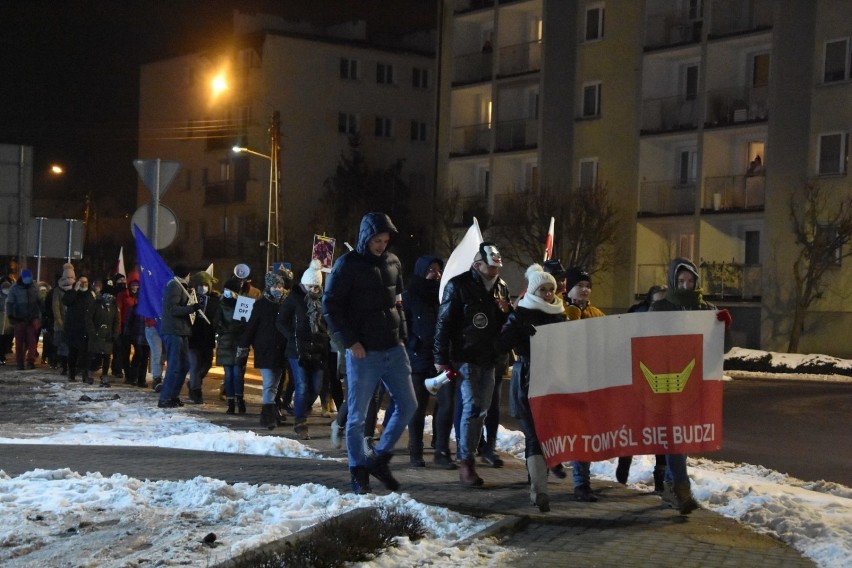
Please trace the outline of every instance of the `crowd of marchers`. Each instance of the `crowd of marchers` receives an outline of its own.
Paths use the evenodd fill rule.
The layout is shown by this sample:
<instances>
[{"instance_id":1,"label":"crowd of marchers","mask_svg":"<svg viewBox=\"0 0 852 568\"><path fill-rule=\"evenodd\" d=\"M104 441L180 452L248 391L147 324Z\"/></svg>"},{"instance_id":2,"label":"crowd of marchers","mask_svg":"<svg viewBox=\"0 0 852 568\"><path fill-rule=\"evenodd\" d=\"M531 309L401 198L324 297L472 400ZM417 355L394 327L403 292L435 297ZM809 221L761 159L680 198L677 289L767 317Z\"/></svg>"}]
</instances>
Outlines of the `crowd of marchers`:
<instances>
[{"instance_id":1,"label":"crowd of marchers","mask_svg":"<svg viewBox=\"0 0 852 568\"><path fill-rule=\"evenodd\" d=\"M389 249L398 232L389 216L375 212L363 216L356 247L336 259L326 281L318 259L299 275L283 267L265 274L261 290L249 278L229 277L219 293L213 275L177 263L163 293L160 318L138 315L140 280L137 272L92 281L66 263L54 286L33 281L32 272L12 266L0 284L0 338L4 365L13 345L18 370L34 369L39 359L38 340L43 331L41 361L71 380L92 384L99 371L99 385L110 387L110 377L146 389L149 367L160 409L203 403L202 383L215 362L225 373L220 390L229 414L245 414L245 374L250 354L262 380L261 428L276 429L292 415L295 436L310 440L308 418L319 397L322 416L332 416L331 439L336 448L346 445L353 492L369 493L371 475L392 491L400 487L389 466L399 439L408 430L410 467L424 467L424 426L431 408L433 465L458 472L459 483L470 488L486 485L476 466L502 467L496 446L501 404L501 380L510 368L508 412L518 420L523 433L531 504L543 512L550 511L547 476L568 477L561 464L548 469L537 435L528 397L531 380L530 339L541 325L605 316L591 301L592 277L582 266L565 268L555 258L526 268L526 289L514 299L500 274L504 262L496 243L482 242L470 261L469 269L447 279L439 297L444 261L433 254L419 257L405 287L401 262ZM689 258L672 259L665 284L656 286L629 311L716 310L702 298L699 272ZM684 515L699 507L691 492L685 454L658 455L653 473L655 492ZM598 501L590 480L590 462L571 462L575 501ZM621 456L614 475L620 483L627 481L632 456ZM239 298L254 300L248 319L236 313ZM717 318L730 325L730 313L717 309ZM377 424L380 408L385 407L383 424Z\"/></svg>"}]
</instances>

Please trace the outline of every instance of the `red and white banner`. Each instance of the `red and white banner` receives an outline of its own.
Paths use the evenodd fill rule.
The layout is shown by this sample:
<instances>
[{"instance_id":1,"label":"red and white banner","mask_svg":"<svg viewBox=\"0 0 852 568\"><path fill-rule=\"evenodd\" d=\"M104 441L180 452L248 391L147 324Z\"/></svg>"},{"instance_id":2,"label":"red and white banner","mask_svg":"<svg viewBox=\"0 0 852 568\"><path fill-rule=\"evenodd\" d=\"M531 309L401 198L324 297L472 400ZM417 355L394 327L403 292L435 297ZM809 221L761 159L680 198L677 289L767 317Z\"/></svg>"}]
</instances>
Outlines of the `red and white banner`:
<instances>
[{"instance_id":1,"label":"red and white banner","mask_svg":"<svg viewBox=\"0 0 852 568\"><path fill-rule=\"evenodd\" d=\"M531 339L531 365L529 397L537 435L549 466L569 460L596 461L624 455L707 452L720 449L722 437L722 393L724 324L716 320L715 311L641 312L543 325Z\"/></svg>"}]
</instances>

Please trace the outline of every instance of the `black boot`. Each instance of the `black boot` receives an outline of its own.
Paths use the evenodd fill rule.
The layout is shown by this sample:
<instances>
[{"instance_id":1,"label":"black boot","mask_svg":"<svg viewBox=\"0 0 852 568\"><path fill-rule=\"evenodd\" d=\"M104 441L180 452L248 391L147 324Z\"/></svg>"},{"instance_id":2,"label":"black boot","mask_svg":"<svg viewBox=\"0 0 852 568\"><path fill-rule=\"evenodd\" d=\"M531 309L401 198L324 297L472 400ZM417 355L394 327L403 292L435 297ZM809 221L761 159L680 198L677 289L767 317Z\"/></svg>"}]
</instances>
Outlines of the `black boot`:
<instances>
[{"instance_id":1,"label":"black boot","mask_svg":"<svg viewBox=\"0 0 852 568\"><path fill-rule=\"evenodd\" d=\"M236 399L237 409L239 414L245 414L246 412L246 407L244 399L242 396L237 396Z\"/></svg>"},{"instance_id":2,"label":"black boot","mask_svg":"<svg viewBox=\"0 0 852 568\"><path fill-rule=\"evenodd\" d=\"M396 491L400 488L400 484L393 476L389 467L389 463L394 454L387 452L379 453L373 452L367 457L367 468L370 474L371 474L384 484L387 489L392 491Z\"/></svg>"},{"instance_id":3,"label":"black boot","mask_svg":"<svg viewBox=\"0 0 852 568\"><path fill-rule=\"evenodd\" d=\"M125 375L124 384L134 386L136 383L135 373L136 375L136 369L129 369Z\"/></svg>"},{"instance_id":4,"label":"black boot","mask_svg":"<svg viewBox=\"0 0 852 568\"><path fill-rule=\"evenodd\" d=\"M276 417L277 413L276 405L274 404L263 404L261 410L260 421L260 425L272 431L276 427L277 423Z\"/></svg>"},{"instance_id":5,"label":"black boot","mask_svg":"<svg viewBox=\"0 0 852 568\"><path fill-rule=\"evenodd\" d=\"M654 493L662 494L664 490L665 466L656 465L653 471L654 489Z\"/></svg>"},{"instance_id":6,"label":"black boot","mask_svg":"<svg viewBox=\"0 0 852 568\"><path fill-rule=\"evenodd\" d=\"M231 414L231 415L235 414L235 402L233 398L229 398L228 400L227 398L227 407L226 414Z\"/></svg>"},{"instance_id":7,"label":"black boot","mask_svg":"<svg viewBox=\"0 0 852 568\"><path fill-rule=\"evenodd\" d=\"M197 389L190 389L189 394L189 398L188 402L195 404L203 404L202 393L201 389L199 388Z\"/></svg>"},{"instance_id":8,"label":"black boot","mask_svg":"<svg viewBox=\"0 0 852 568\"><path fill-rule=\"evenodd\" d=\"M367 468L363 466L358 466L350 468L351 476L351 483L353 492L359 495L369 493L371 490L369 482L369 472Z\"/></svg>"}]
</instances>

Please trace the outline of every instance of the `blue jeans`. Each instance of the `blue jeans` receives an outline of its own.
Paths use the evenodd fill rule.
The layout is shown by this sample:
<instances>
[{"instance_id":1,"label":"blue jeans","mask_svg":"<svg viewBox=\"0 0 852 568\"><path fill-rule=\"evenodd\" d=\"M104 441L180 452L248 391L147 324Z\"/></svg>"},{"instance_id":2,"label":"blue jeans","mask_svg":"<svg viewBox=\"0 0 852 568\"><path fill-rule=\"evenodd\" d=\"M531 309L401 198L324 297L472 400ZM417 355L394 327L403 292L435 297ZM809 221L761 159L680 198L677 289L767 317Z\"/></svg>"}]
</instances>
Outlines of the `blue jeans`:
<instances>
[{"instance_id":1,"label":"blue jeans","mask_svg":"<svg viewBox=\"0 0 852 568\"><path fill-rule=\"evenodd\" d=\"M360 359L353 357L350 350L346 351L348 390L347 394L348 414L346 425L346 440L350 467L365 466L366 462L363 445L365 419L370 400L373 396L380 381L384 383L395 403L395 409L382 434L380 441L375 447L376 453L387 453L392 452L398 440L408 425L417 407L416 398L410 376L411 370L407 354L403 346L399 345L383 351L368 351L365 357Z\"/></svg>"},{"instance_id":2,"label":"blue jeans","mask_svg":"<svg viewBox=\"0 0 852 568\"><path fill-rule=\"evenodd\" d=\"M496 379L496 366L482 366L469 363L464 363L457 368L461 376L460 391L462 410L462 415L458 437L459 441L458 456L460 460L474 459L476 450L480 439L484 420L490 406Z\"/></svg>"},{"instance_id":3,"label":"blue jeans","mask_svg":"<svg viewBox=\"0 0 852 568\"><path fill-rule=\"evenodd\" d=\"M179 397L189 369L189 358L188 337L184 336L168 335L164 335L162 338L167 364L167 371L165 376L160 394L159 401L164 403Z\"/></svg>"},{"instance_id":4,"label":"blue jeans","mask_svg":"<svg viewBox=\"0 0 852 568\"><path fill-rule=\"evenodd\" d=\"M155 326L145 326L145 336L150 348L150 356L152 377L162 379L163 377L164 364L162 356L163 354L163 345L162 340Z\"/></svg>"},{"instance_id":5,"label":"blue jeans","mask_svg":"<svg viewBox=\"0 0 852 568\"><path fill-rule=\"evenodd\" d=\"M665 456L667 465L665 479L672 481L675 485L687 482L689 482L687 470L687 456L684 454L669 454Z\"/></svg>"},{"instance_id":6,"label":"blue jeans","mask_svg":"<svg viewBox=\"0 0 852 568\"><path fill-rule=\"evenodd\" d=\"M296 419L304 419L310 412L311 407L314 401L319 394L322 388L323 376L323 372L322 368L312 370L299 366L298 362L298 358L289 358L289 362L295 386L295 392L294 415Z\"/></svg>"},{"instance_id":7,"label":"blue jeans","mask_svg":"<svg viewBox=\"0 0 852 568\"><path fill-rule=\"evenodd\" d=\"M245 367L236 365L228 365L223 366L224 372L224 389L226 398L231 399L235 397L243 397L244 393L244 379Z\"/></svg>"},{"instance_id":8,"label":"blue jeans","mask_svg":"<svg viewBox=\"0 0 852 568\"><path fill-rule=\"evenodd\" d=\"M572 470L574 486L575 488L581 485L590 485L590 468L591 462L585 461L572 461Z\"/></svg>"},{"instance_id":9,"label":"blue jeans","mask_svg":"<svg viewBox=\"0 0 852 568\"><path fill-rule=\"evenodd\" d=\"M279 382L280 382L283 371L282 368L264 368L259 369L262 379L262 404L274 404Z\"/></svg>"}]
</instances>

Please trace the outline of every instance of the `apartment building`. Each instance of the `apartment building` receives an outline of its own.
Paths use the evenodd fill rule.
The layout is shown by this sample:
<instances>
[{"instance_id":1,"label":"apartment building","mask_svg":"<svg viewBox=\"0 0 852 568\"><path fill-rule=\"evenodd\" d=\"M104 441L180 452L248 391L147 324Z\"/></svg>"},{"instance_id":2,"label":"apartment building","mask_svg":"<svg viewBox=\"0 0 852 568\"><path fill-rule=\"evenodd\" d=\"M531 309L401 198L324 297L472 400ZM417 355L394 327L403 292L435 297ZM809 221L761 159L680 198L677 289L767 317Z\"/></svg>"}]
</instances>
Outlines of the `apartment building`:
<instances>
[{"instance_id":1,"label":"apartment building","mask_svg":"<svg viewBox=\"0 0 852 568\"><path fill-rule=\"evenodd\" d=\"M623 311L652 284L665 281L665 265L674 254L692 257L701 267L705 292L711 300L734 311L734 344L784 351L791 326L793 265L796 252L789 213L791 192L811 180L828 189L829 200L849 197L848 138L852 122L852 76L852 3L841 0L648 0L641 2L622 0L443 0L442 9L438 178L443 191L458 190L475 207L500 208L501 194L527 191L536 184L570 181L572 188L603 181L628 221L615 245L622 263L609 274L596 275L595 303L609 313ZM809 312L800 350L850 356L852 349L843 331L852 328L852 269L847 258L827 274L828 290Z\"/></svg>"},{"instance_id":2,"label":"apartment building","mask_svg":"<svg viewBox=\"0 0 852 568\"><path fill-rule=\"evenodd\" d=\"M382 169L404 158L402 176L415 196L432 196L434 161L434 120L435 80L433 35L414 36L402 48L369 44L364 25L360 21L324 29L262 16L235 14L235 35L225 41L212 39L210 49L144 65L141 71L139 158L179 161L182 167L161 202L177 217L178 233L175 243L162 252L202 267L213 261L218 276L227 275L236 263L247 263L258 273L265 265L268 222L277 223L269 214L271 179L271 132L279 131L280 165L277 196L280 238L270 258L303 266L309 262L313 235L326 231L316 220L324 205L324 182L333 175L342 155L349 151L349 134L360 133L362 149L371 168ZM148 191L140 184L137 194L140 205L151 201ZM210 86L216 77L226 89L215 91ZM234 153L234 145L251 150Z\"/></svg>"}]
</instances>

